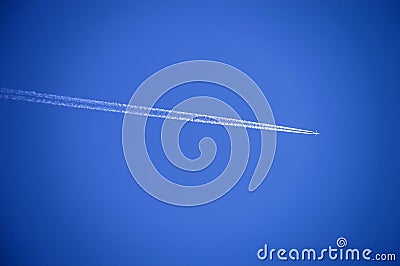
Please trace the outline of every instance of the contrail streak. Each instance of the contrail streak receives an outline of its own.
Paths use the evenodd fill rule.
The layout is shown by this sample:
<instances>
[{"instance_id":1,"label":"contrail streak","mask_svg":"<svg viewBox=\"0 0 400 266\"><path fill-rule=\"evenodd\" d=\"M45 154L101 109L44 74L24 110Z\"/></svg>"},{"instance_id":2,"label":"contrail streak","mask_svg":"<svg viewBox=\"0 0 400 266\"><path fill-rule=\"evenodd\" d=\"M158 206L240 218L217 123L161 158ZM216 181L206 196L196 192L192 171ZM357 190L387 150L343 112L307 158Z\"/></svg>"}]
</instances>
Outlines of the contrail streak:
<instances>
[{"instance_id":1,"label":"contrail streak","mask_svg":"<svg viewBox=\"0 0 400 266\"><path fill-rule=\"evenodd\" d=\"M214 124L227 126L240 127L263 130L294 133L301 134L316 135L320 134L316 131L306 130L297 128L281 126L270 124L237 119L196 113L171 110L142 106L95 100L75 97L71 97L51 94L5 88L0 88L0 98L19 101L38 103L75 108L94 110L109 112L122 113L167 119L197 122L198 123Z\"/></svg>"}]
</instances>

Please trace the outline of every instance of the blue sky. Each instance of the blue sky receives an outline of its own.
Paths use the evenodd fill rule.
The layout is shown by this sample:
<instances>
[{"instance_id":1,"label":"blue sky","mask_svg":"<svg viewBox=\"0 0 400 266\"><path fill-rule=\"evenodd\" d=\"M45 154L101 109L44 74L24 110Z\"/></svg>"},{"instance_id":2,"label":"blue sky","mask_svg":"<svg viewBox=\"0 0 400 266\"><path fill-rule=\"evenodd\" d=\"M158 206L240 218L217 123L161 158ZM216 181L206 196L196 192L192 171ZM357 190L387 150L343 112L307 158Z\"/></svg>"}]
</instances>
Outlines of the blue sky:
<instances>
[{"instance_id":1,"label":"blue sky","mask_svg":"<svg viewBox=\"0 0 400 266\"><path fill-rule=\"evenodd\" d=\"M259 262L255 253L266 243L278 247L324 247L335 244L337 237L346 236L350 247L369 248L381 252L398 252L400 187L398 156L399 107L398 102L400 81L398 73L400 59L399 6L395 1L248 1L223 2L217 1L125 2L33 1L29 3L5 2L0 4L0 30L2 34L0 45L0 86L5 87L127 103L135 90L147 77L166 66L187 60L202 59L221 61L241 69L259 85L271 107L277 124L321 131L318 137L279 133L274 161L266 179L259 189L252 193L247 190L257 159L256 155L250 158L247 170L237 185L225 196L210 204L191 208L176 207L158 201L142 190L133 179L125 163L121 139L123 115L6 101L0 101L0 212L0 262L4 265L241 265L283 264L279 262ZM209 180L225 166L228 147L224 130L196 125L180 137L183 149L188 156L197 156L196 141L204 131L220 142L218 160L205 172L194 177ZM160 104L172 106L194 91L192 87L165 98ZM245 116L247 111L222 91L213 93L232 104ZM162 164L160 149L154 146L153 160ZM212 89L204 87L203 94Z\"/></svg>"}]
</instances>

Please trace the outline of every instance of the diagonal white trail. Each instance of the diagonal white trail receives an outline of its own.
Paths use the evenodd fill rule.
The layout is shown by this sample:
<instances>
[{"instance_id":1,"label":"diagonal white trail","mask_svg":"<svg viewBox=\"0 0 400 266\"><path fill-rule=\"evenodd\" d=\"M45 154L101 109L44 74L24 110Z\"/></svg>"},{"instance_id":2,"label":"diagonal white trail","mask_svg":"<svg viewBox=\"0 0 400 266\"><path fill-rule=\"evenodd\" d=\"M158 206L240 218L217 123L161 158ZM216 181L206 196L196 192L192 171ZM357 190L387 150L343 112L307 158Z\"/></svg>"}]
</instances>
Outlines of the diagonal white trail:
<instances>
[{"instance_id":1,"label":"diagonal white trail","mask_svg":"<svg viewBox=\"0 0 400 266\"><path fill-rule=\"evenodd\" d=\"M190 121L199 123L214 124L226 126L240 127L263 130L313 135L318 135L319 133L315 131L301 129L297 128L281 126L270 124L230 118L211 115L156 108L151 107L125 104L113 102L101 101L76 97L72 97L43 93L5 88L0 88L0 98L5 99L36 103L40 103L58 106L63 106L73 108L96 110L100 111L122 113L167 119Z\"/></svg>"}]
</instances>

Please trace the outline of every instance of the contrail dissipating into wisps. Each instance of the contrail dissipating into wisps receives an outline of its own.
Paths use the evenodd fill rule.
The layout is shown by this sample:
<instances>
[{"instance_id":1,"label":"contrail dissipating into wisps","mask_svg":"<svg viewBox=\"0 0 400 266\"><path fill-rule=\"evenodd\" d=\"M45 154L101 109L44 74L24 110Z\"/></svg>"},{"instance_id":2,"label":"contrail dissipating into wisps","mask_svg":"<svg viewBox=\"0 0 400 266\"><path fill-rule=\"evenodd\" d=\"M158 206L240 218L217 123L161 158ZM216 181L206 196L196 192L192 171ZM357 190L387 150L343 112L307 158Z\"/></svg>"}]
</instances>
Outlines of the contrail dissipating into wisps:
<instances>
[{"instance_id":1,"label":"contrail dissipating into wisps","mask_svg":"<svg viewBox=\"0 0 400 266\"><path fill-rule=\"evenodd\" d=\"M44 93L6 88L0 88L0 98L4 99L28 102L45 104L75 108L94 110L144 116L166 119L189 121L198 123L213 124L227 126L239 127L262 130L312 135L318 135L318 131L307 130L296 128L251 121L230 118L211 115L180 111L163 109L144 106L132 105L113 102L102 101L75 97L71 97Z\"/></svg>"}]
</instances>

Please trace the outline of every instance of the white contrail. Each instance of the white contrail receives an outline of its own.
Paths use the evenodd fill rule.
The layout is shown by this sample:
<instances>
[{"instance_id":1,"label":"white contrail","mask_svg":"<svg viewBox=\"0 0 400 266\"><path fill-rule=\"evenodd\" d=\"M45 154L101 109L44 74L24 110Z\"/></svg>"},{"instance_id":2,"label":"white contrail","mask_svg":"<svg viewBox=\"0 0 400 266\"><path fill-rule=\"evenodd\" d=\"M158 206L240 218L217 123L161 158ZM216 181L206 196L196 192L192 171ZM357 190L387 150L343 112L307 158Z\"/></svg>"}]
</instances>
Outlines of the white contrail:
<instances>
[{"instance_id":1,"label":"white contrail","mask_svg":"<svg viewBox=\"0 0 400 266\"><path fill-rule=\"evenodd\" d=\"M0 98L13 100L62 106L73 108L77 108L129 114L176 120L190 121L199 123L214 124L228 126L249 128L254 129L274 131L304 134L309 134L318 135L319 133L315 131L307 130L264 123L236 119L196 113L171 110L135 105L131 105L113 102L100 101L96 100L75 97L71 97L51 94L5 88L0 88Z\"/></svg>"}]
</instances>

